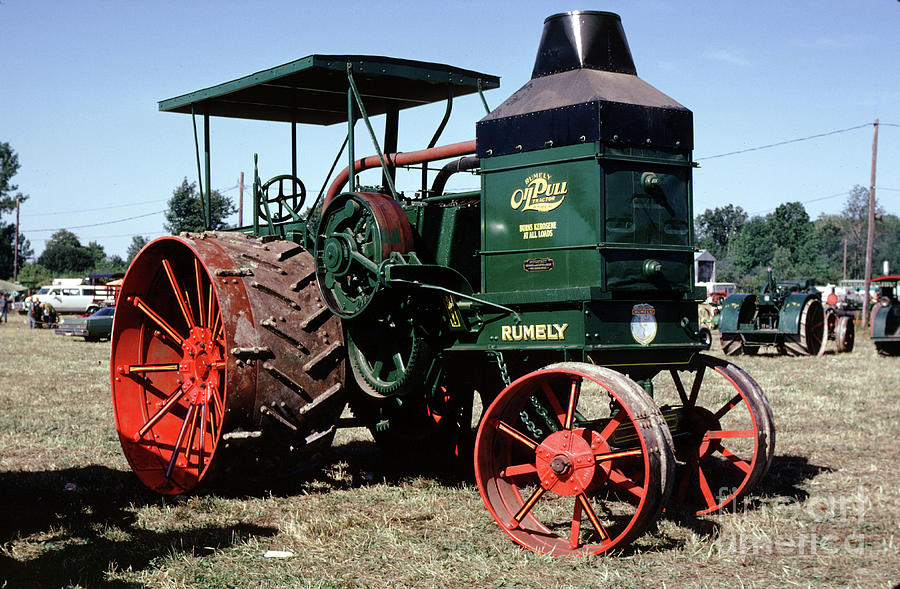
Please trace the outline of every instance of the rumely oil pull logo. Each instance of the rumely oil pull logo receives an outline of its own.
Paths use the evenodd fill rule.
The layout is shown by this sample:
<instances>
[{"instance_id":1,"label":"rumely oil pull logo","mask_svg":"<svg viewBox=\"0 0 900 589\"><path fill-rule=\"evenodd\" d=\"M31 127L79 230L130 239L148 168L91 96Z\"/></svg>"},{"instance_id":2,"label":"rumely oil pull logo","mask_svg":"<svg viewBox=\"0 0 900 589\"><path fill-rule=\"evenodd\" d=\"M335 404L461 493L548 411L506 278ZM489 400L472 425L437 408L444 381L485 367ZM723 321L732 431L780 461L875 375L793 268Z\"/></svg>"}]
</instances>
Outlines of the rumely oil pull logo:
<instances>
[{"instance_id":1,"label":"rumely oil pull logo","mask_svg":"<svg viewBox=\"0 0 900 589\"><path fill-rule=\"evenodd\" d=\"M561 205L567 193L567 182L553 182L550 174L543 172L537 172L524 179L525 188L516 190L511 194L510 205L512 209L525 211L532 210L542 212L552 211Z\"/></svg>"}]
</instances>

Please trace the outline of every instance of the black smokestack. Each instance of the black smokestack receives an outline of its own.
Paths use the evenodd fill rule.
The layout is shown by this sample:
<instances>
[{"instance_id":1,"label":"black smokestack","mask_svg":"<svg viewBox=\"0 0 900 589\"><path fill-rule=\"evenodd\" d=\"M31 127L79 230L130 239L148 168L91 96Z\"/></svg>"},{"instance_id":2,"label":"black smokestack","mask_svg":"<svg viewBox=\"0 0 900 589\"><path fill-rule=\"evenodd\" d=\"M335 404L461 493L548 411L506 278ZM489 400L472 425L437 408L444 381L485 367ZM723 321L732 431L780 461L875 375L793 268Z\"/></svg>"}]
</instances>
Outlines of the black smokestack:
<instances>
[{"instance_id":1,"label":"black smokestack","mask_svg":"<svg viewBox=\"0 0 900 589\"><path fill-rule=\"evenodd\" d=\"M552 15L545 20L543 31L532 75L532 79L565 71L583 68L635 75L636 71L620 18L617 14L597 11L574 11Z\"/></svg>"}]
</instances>

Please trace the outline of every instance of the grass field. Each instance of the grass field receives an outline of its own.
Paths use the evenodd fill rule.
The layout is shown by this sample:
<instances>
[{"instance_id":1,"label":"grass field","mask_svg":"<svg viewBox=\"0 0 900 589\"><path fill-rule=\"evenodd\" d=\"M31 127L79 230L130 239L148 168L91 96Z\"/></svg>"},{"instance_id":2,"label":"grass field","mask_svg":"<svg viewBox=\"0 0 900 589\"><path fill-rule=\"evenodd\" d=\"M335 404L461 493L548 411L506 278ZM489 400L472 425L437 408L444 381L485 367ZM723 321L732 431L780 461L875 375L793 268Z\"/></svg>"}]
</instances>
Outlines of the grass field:
<instances>
[{"instance_id":1,"label":"grass field","mask_svg":"<svg viewBox=\"0 0 900 589\"><path fill-rule=\"evenodd\" d=\"M583 559L540 557L513 544L488 515L473 483L462 483L415 460L391 459L377 450L364 429L341 430L327 465L315 471L188 497L163 498L145 490L128 468L114 430L108 383L109 343L90 343L28 328L20 316L0 326L0 587L790 587L894 587L900 574L900 358L879 358L864 336L853 353L816 358L740 357L737 362L763 386L773 407L777 431L776 459L756 495L735 514L696 517L671 509L624 555ZM268 550L290 551L289 558L265 558Z\"/></svg>"}]
</instances>

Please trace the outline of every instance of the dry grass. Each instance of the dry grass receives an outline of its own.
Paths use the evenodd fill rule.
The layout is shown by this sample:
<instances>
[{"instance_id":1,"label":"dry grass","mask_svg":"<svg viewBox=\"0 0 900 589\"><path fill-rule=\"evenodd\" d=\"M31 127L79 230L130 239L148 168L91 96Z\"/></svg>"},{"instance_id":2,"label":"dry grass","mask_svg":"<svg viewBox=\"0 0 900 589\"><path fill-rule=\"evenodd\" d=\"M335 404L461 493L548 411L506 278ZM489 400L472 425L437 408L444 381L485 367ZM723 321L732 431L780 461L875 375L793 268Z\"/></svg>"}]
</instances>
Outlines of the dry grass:
<instances>
[{"instance_id":1,"label":"dry grass","mask_svg":"<svg viewBox=\"0 0 900 589\"><path fill-rule=\"evenodd\" d=\"M19 316L0 329L0 496L2 500L0 586L19 587L460 587L685 587L891 587L900 580L900 479L898 441L900 430L900 358L879 358L863 337L852 354L819 358L755 357L737 361L763 385L773 406L778 436L775 463L758 492L738 513L698 518L671 510L627 555L577 560L540 557L514 545L489 518L474 487L422 466L418 458L390 459L375 448L364 430L341 431L328 466L303 478L283 479L239 491L218 491L186 498L164 499L145 490L128 469L115 436L108 389L108 343L88 343L26 328ZM263 558L266 550L287 550L296 556L284 559Z\"/></svg>"}]
</instances>

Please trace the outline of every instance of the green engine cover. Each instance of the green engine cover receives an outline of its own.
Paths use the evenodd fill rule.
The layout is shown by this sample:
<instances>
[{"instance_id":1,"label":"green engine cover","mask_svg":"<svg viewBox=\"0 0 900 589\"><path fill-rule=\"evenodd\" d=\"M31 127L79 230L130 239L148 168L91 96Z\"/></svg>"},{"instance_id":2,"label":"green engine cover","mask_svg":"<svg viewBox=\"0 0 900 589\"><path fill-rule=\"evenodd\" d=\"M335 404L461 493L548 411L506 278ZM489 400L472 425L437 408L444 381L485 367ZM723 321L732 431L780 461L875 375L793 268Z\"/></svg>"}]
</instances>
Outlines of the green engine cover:
<instances>
[{"instance_id":1,"label":"green engine cover","mask_svg":"<svg viewBox=\"0 0 900 589\"><path fill-rule=\"evenodd\" d=\"M691 246L690 163L687 154L635 148L609 149L598 142L482 159L482 288L485 293L598 286L602 292L691 292L693 251Z\"/></svg>"}]
</instances>

